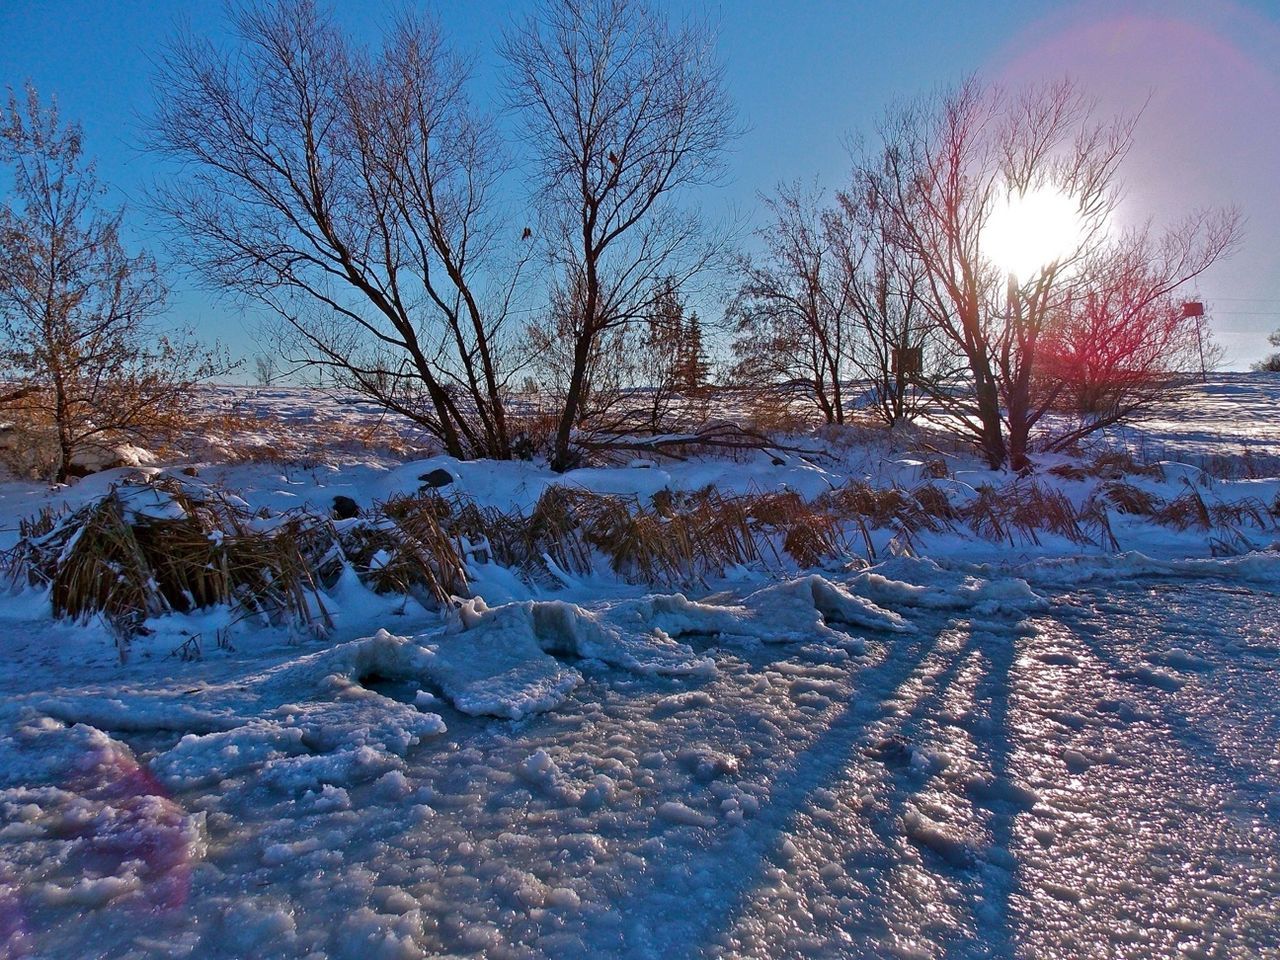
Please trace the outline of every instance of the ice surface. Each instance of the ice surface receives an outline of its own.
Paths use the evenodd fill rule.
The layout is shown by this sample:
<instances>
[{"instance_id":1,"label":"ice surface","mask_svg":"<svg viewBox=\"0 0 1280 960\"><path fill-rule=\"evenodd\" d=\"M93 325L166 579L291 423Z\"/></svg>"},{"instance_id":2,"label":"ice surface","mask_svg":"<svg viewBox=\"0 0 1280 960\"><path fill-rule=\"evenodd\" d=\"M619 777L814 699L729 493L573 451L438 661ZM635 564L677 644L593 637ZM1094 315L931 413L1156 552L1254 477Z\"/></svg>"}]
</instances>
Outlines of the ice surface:
<instances>
[{"instance_id":1,"label":"ice surface","mask_svg":"<svg viewBox=\"0 0 1280 960\"><path fill-rule=\"evenodd\" d=\"M839 582L810 578L704 603L676 595L464 606L454 628L405 638L386 632L217 679L113 688L113 698L155 722L120 725L118 709L95 716L112 730L71 723L76 698L49 694L21 698L0 748L0 844L11 944L36 955L377 956L986 956L1000 951L1066 960L1098 946L1111 956L1264 956L1280 930L1275 685L1280 646L1273 615L1280 584L1259 581L1266 563L1230 558L1147 576L1058 585L1042 563L1011 573L902 558ZM577 675L552 711L503 720L456 713L422 685L446 694L442 661L492 664L500 646ZM169 730L214 717L228 729ZM57 702L63 720L40 712Z\"/></svg>"},{"instance_id":2,"label":"ice surface","mask_svg":"<svg viewBox=\"0 0 1280 960\"><path fill-rule=\"evenodd\" d=\"M556 590L468 553L476 588L444 625L412 602L372 595L347 579L334 591L336 634L324 644L258 623L235 624L228 650L210 642L229 622L218 612L154 621L123 666L102 629L49 622L46 598L32 591L0 601L0 955L40 957L673 957L1267 957L1280 941L1280 726L1276 679L1280 672L1280 552L1264 549L1276 530L1247 530L1260 549L1211 543L1218 531L1162 529L1143 517L1110 516L1122 553L1045 536L1039 545L976 541L962 530L919 535L915 556L890 556L891 530L872 531L878 561L807 572L767 564L732 570L725 580L649 595L600 573L571 577ZM767 456L552 473L538 464L348 462L310 470L271 464L202 467L256 511L412 492L428 469L447 468L460 489L487 506L528 508L553 481L641 497L659 489L798 490L810 497L850 479L915 484L923 462L886 448L847 445L774 464ZM1227 383L1214 417L1135 427L1160 453L1162 475L1134 481L1167 499L1194 485L1212 506L1246 497L1268 505L1280 490L1275 476L1211 476L1212 430L1261 396ZM13 516L102 494L119 471L58 490L0 484L0 509ZM958 502L993 475L962 459L939 485ZM1049 481L1079 503L1097 486L1089 479ZM204 658L187 662L169 653L200 633ZM1258 448L1280 435L1262 424Z\"/></svg>"}]
</instances>

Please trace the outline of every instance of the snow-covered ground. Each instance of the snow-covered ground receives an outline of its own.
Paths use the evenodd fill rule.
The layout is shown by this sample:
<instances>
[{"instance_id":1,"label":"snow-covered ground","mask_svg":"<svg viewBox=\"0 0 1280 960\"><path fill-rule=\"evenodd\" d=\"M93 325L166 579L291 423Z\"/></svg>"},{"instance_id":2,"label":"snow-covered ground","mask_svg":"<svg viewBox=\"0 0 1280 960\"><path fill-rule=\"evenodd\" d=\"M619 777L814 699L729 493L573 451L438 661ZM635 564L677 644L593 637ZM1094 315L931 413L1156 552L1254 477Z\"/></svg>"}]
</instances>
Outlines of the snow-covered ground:
<instances>
[{"instance_id":1,"label":"snow-covered ground","mask_svg":"<svg viewBox=\"0 0 1280 960\"><path fill-rule=\"evenodd\" d=\"M680 593L627 584L602 572L552 588L503 570L476 568L472 598L445 620L407 600L376 596L348 577L330 593L336 628L323 641L241 623L229 630L224 610L161 618L123 665L102 627L51 621L47 596L31 590L0 598L0 956L83 957L1229 957L1280 956L1280 556L1274 524L1223 531L1172 528L1116 511L1110 522L1122 552L1050 535L997 543L955 530L917 537L914 556L895 556L888 532L824 569L742 568ZM470 498L505 509L530 506L552 482L647 497L662 489L793 490L811 498L852 479L911 488L925 467L913 453L858 433L791 452L575 471L560 479L533 464L398 463L390 456L200 466L200 476L270 513L350 495L361 507L415 487L427 470L445 468ZM1168 461L1159 475L1125 480L1167 500L1192 489L1209 504L1274 503L1280 482L1265 456L1280 453L1280 379L1222 377L1195 396L1112 438ZM15 481L0 486L4 547L16 541L16 519L51 503L82 504L121 478L115 473L57 491ZM993 480L977 463L952 455L943 485L957 499ZM1104 481L1065 473L1052 485L1080 504ZM286 391L300 412L317 402Z\"/></svg>"}]
</instances>

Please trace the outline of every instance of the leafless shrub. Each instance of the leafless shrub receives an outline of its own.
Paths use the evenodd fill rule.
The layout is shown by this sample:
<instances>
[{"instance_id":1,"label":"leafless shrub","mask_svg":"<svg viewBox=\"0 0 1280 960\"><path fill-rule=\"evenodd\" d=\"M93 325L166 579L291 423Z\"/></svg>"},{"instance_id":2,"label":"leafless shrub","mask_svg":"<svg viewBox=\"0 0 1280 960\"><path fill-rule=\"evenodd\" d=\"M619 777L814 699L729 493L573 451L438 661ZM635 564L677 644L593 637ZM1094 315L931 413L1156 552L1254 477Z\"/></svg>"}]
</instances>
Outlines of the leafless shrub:
<instances>
[{"instance_id":1,"label":"leafless shrub","mask_svg":"<svg viewBox=\"0 0 1280 960\"><path fill-rule=\"evenodd\" d=\"M1081 357L1106 359L1107 381L1087 384L1092 409L1065 431L1039 441L1050 450L1065 449L1092 432L1133 414L1172 384L1182 350L1162 349L1186 340L1171 294L1230 252L1239 234L1240 215L1232 211L1196 213L1156 236L1148 229L1119 233L1104 229L1120 198L1119 170L1132 141L1136 118L1100 119L1095 103L1068 79L1013 92L971 80L933 97L894 107L881 126L882 148L859 163L855 183L880 206L889 229L889 242L920 270L920 309L962 355L968 367L965 389L956 390L953 382L934 385L932 400L948 409L994 467L1026 468L1034 434L1047 434L1045 416L1080 381ZM1049 263L1025 266L1017 277L990 261L982 233L1006 201L1016 202L1043 189L1068 197L1081 225L1076 245ZM1159 330L1167 317L1174 336L1123 336L1133 330Z\"/></svg>"},{"instance_id":2,"label":"leafless shrub","mask_svg":"<svg viewBox=\"0 0 1280 960\"><path fill-rule=\"evenodd\" d=\"M7 386L0 407L17 429L17 441L8 458L10 465L63 483L71 474L110 459L123 444L153 444L170 437L186 408L194 385L226 372L231 365L175 331L160 336L153 323L168 294L154 261L146 255L129 256L121 239L123 211L107 211L101 203L104 189L82 151L82 132L77 124L63 124L55 106L43 106L30 85L21 101L12 91L0 111L0 174L7 186L0 204L0 381Z\"/></svg>"},{"instance_id":3,"label":"leafless shrub","mask_svg":"<svg viewBox=\"0 0 1280 960\"><path fill-rule=\"evenodd\" d=\"M749 429L773 437L783 437L806 433L812 429L816 421L814 413L810 410L804 410L789 402L788 398L779 396L779 391L772 389L762 389L752 393L745 406L743 422Z\"/></svg>"}]
</instances>

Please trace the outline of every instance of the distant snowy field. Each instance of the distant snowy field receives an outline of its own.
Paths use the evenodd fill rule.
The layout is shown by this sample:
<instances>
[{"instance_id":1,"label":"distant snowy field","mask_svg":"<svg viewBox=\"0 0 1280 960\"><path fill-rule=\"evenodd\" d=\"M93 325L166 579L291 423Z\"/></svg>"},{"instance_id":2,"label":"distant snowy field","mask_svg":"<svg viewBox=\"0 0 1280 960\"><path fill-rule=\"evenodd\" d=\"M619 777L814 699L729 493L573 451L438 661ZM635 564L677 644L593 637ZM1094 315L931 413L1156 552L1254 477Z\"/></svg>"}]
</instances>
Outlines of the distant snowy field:
<instances>
[{"instance_id":1,"label":"distant snowy field","mask_svg":"<svg viewBox=\"0 0 1280 960\"><path fill-rule=\"evenodd\" d=\"M406 599L375 595L348 578L329 595L335 627L324 641L228 621L222 610L160 618L122 666L104 627L52 621L47 596L29 589L0 599L0 957L427 957L1280 957L1280 535L1273 522L1225 532L1176 528L1117 511L1110 522L1121 552L1048 534L1007 543L953 531L920 535L912 557L875 530L871 547L820 570L746 566L683 593L631 585L602 572L547 587L477 561L471 598L446 621ZM577 470L560 478L538 466L409 459L428 444L368 406L299 389L217 388L207 402L225 424L185 452L202 477L272 514L305 504L325 512L339 494L365 508L444 468L455 490L489 506L529 508L552 483L646 498L660 490L795 491L810 499L851 480L909 488L922 481L922 460L870 434L797 439L783 452ZM1207 504L1275 503L1280 493L1280 377L1224 375L1106 439L1163 468L1125 481L1168 501L1191 489ZM111 471L59 490L17 480L0 484L0 549L17 541L17 521L49 504L83 504L129 472ZM945 487L957 501L996 479L971 458L950 452ZM1077 504L1095 492L1102 478L1065 474L1047 481ZM176 656L188 639L230 630L227 650L205 641L198 660ZM262 447L260 458L220 456L245 442Z\"/></svg>"}]
</instances>

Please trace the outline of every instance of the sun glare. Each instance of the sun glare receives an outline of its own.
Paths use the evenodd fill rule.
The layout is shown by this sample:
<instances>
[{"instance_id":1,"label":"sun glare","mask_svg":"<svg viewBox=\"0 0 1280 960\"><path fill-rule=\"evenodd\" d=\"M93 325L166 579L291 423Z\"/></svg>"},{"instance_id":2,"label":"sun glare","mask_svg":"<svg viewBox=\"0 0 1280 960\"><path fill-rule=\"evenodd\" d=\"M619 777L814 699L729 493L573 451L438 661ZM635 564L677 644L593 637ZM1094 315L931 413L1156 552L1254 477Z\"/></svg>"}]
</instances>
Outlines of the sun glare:
<instances>
[{"instance_id":1,"label":"sun glare","mask_svg":"<svg viewBox=\"0 0 1280 960\"><path fill-rule=\"evenodd\" d=\"M984 252L1000 269L1023 281L1034 278L1045 266L1074 252L1081 240L1082 223L1074 201L1070 196L1050 187L1042 187L1023 194L1012 194L993 211L982 235Z\"/></svg>"}]
</instances>

